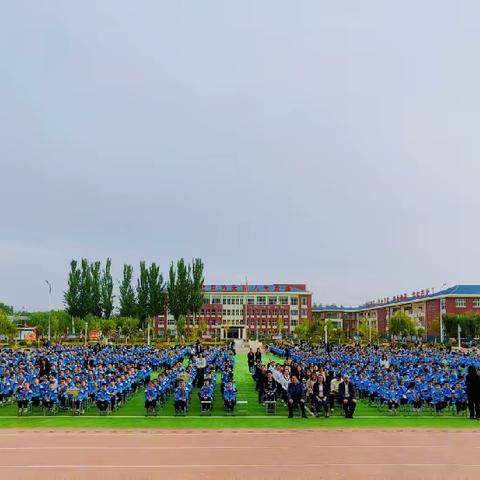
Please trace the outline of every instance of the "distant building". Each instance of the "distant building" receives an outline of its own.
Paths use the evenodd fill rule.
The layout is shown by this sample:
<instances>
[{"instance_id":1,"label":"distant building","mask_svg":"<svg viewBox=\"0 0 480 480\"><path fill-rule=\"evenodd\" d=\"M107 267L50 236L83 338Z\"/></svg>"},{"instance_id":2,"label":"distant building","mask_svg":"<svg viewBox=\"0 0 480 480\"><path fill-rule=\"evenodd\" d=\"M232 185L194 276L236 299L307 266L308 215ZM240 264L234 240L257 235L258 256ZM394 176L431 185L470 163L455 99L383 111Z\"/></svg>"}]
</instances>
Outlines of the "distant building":
<instances>
[{"instance_id":1,"label":"distant building","mask_svg":"<svg viewBox=\"0 0 480 480\"><path fill-rule=\"evenodd\" d=\"M246 285L204 285L204 305L197 316L195 324L192 315L186 319L187 328L199 325L200 321L204 321L207 328L206 333L217 338L232 338L246 339L258 334L271 334L278 331L279 319L283 325L283 333L289 335L303 320L312 321L312 294L306 288L306 284ZM172 316L167 312L154 318L155 333L162 332L167 333L175 330L175 322Z\"/></svg>"},{"instance_id":2,"label":"distant building","mask_svg":"<svg viewBox=\"0 0 480 480\"><path fill-rule=\"evenodd\" d=\"M368 302L362 305L354 307L347 307L334 305L320 306L313 307L313 317L321 319L329 319L338 327L342 327L347 335L351 336L356 330L359 320L363 318L370 319L370 322L378 328L380 335L387 335L389 318L401 309L415 320L418 326L423 328L427 337L440 337L440 327L443 314L455 314L471 312L480 313L480 285L456 285L433 294L429 289L400 294L395 296Z\"/></svg>"}]
</instances>

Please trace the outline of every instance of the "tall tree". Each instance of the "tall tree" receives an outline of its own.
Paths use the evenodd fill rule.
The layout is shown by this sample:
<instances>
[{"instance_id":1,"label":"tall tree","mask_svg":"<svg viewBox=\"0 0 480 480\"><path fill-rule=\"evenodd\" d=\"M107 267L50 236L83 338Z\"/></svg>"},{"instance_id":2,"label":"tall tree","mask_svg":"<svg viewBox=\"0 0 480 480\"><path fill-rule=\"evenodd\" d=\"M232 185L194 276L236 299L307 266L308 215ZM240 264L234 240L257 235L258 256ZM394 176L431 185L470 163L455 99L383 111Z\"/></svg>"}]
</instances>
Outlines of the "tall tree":
<instances>
[{"instance_id":1,"label":"tall tree","mask_svg":"<svg viewBox=\"0 0 480 480\"><path fill-rule=\"evenodd\" d=\"M176 298L179 315L187 315L189 310L190 302L190 286L189 271L185 262L182 257L177 263L177 270L176 293Z\"/></svg>"},{"instance_id":2,"label":"tall tree","mask_svg":"<svg viewBox=\"0 0 480 480\"><path fill-rule=\"evenodd\" d=\"M89 313L97 317L101 317L102 313L102 282L101 265L100 261L94 261L90 266L91 292L90 296L91 300L90 310Z\"/></svg>"},{"instance_id":3,"label":"tall tree","mask_svg":"<svg viewBox=\"0 0 480 480\"><path fill-rule=\"evenodd\" d=\"M137 309L136 301L135 292L132 285L133 267L131 265L125 264L123 268L123 279L120 285L119 290L120 295L119 298L119 303L120 317L135 317Z\"/></svg>"},{"instance_id":4,"label":"tall tree","mask_svg":"<svg viewBox=\"0 0 480 480\"><path fill-rule=\"evenodd\" d=\"M67 290L64 294L64 304L66 305L67 311L71 317L77 317L81 315L80 297L81 281L81 272L79 268L76 260L72 260L70 264L70 270L68 278L68 285Z\"/></svg>"},{"instance_id":5,"label":"tall tree","mask_svg":"<svg viewBox=\"0 0 480 480\"><path fill-rule=\"evenodd\" d=\"M139 276L137 280L137 315L141 322L143 323L148 316L149 312L149 272L146 266L144 261L140 261L140 272Z\"/></svg>"},{"instance_id":6,"label":"tall tree","mask_svg":"<svg viewBox=\"0 0 480 480\"><path fill-rule=\"evenodd\" d=\"M169 279L167 287L168 293L168 307L169 311L174 317L177 322L180 314L178 305L177 294L177 281L176 270L173 262L172 262L169 269Z\"/></svg>"},{"instance_id":7,"label":"tall tree","mask_svg":"<svg viewBox=\"0 0 480 480\"><path fill-rule=\"evenodd\" d=\"M111 273L111 259L107 258L106 264L102 274L101 285L101 305L104 317L108 320L110 318L113 310L114 304L113 285L113 281Z\"/></svg>"},{"instance_id":8,"label":"tall tree","mask_svg":"<svg viewBox=\"0 0 480 480\"><path fill-rule=\"evenodd\" d=\"M162 313L164 306L164 285L163 276L159 268L156 263L152 263L148 271L148 316L151 317Z\"/></svg>"},{"instance_id":9,"label":"tall tree","mask_svg":"<svg viewBox=\"0 0 480 480\"><path fill-rule=\"evenodd\" d=\"M189 309L193 314L195 321L197 315L199 311L202 307L204 303L204 294L203 290L204 282L204 264L200 258L196 258L192 260L191 271L191 278L189 282L190 291L189 298Z\"/></svg>"},{"instance_id":10,"label":"tall tree","mask_svg":"<svg viewBox=\"0 0 480 480\"><path fill-rule=\"evenodd\" d=\"M84 319L92 310L92 285L91 270L90 265L87 259L83 258L81 261L80 286L79 299L79 307L80 311L79 316Z\"/></svg>"}]
</instances>

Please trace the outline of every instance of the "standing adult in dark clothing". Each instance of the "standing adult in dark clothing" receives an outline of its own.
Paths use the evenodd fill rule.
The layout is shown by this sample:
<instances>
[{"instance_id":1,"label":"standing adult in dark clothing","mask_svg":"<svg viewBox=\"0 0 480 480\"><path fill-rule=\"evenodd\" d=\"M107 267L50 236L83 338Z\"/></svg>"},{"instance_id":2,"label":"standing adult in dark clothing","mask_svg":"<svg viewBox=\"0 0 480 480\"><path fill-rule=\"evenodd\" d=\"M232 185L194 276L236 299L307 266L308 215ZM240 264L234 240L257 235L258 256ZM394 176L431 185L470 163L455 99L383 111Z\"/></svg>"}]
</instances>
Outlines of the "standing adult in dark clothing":
<instances>
[{"instance_id":1,"label":"standing adult in dark clothing","mask_svg":"<svg viewBox=\"0 0 480 480\"><path fill-rule=\"evenodd\" d=\"M252 370L255 364L255 355L252 349L251 347L247 355L248 367L250 372L252 373Z\"/></svg>"},{"instance_id":2,"label":"standing adult in dark clothing","mask_svg":"<svg viewBox=\"0 0 480 480\"><path fill-rule=\"evenodd\" d=\"M259 347L256 351L255 354L255 363L258 363L262 361L262 354Z\"/></svg>"},{"instance_id":3,"label":"standing adult in dark clothing","mask_svg":"<svg viewBox=\"0 0 480 480\"><path fill-rule=\"evenodd\" d=\"M307 418L305 411L305 402L304 389L303 384L299 382L298 378L292 374L291 381L288 385L287 392L289 418L293 418L293 409L295 405L299 405L301 410L302 418Z\"/></svg>"},{"instance_id":4,"label":"standing adult in dark clothing","mask_svg":"<svg viewBox=\"0 0 480 480\"><path fill-rule=\"evenodd\" d=\"M39 368L39 377L47 376L47 378L50 374L51 369L51 365L47 359L45 358L44 357L41 361Z\"/></svg>"},{"instance_id":5,"label":"standing adult in dark clothing","mask_svg":"<svg viewBox=\"0 0 480 480\"><path fill-rule=\"evenodd\" d=\"M480 419L480 378L476 369L472 364L468 368L468 372L465 379L467 398L468 396L468 404L470 419Z\"/></svg>"}]
</instances>

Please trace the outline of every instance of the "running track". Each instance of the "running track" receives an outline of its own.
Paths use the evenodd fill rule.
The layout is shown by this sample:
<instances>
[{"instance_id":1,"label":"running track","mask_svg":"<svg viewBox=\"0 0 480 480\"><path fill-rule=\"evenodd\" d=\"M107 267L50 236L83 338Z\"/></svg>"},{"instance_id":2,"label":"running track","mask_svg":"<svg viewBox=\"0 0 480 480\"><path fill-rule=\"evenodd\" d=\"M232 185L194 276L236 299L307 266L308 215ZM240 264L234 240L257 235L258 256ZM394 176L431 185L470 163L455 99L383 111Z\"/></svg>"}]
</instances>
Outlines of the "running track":
<instances>
[{"instance_id":1,"label":"running track","mask_svg":"<svg viewBox=\"0 0 480 480\"><path fill-rule=\"evenodd\" d=\"M155 479L159 478L178 479L300 479L339 478L358 479L368 478L397 479L480 479L480 430L402 430L319 429L315 430L31 430L0 430L0 469L3 478L10 480L17 479Z\"/></svg>"}]
</instances>

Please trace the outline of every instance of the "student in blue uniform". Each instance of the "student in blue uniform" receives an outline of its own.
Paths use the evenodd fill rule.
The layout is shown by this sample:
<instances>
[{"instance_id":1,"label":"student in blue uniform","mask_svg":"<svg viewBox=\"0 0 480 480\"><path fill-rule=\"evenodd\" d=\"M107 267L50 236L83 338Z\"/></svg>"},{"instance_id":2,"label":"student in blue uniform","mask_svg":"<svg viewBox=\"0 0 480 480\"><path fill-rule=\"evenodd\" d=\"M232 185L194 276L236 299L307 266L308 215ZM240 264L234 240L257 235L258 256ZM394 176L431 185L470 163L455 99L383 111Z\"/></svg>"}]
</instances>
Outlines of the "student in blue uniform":
<instances>
[{"instance_id":1,"label":"student in blue uniform","mask_svg":"<svg viewBox=\"0 0 480 480\"><path fill-rule=\"evenodd\" d=\"M204 379L204 383L199 392L199 397L201 402L211 402L209 403L201 403L201 408L202 412L211 409L211 405L213 392L208 378Z\"/></svg>"},{"instance_id":2,"label":"student in blue uniform","mask_svg":"<svg viewBox=\"0 0 480 480\"><path fill-rule=\"evenodd\" d=\"M28 382L24 382L22 386L18 389L17 394L17 402L19 416L27 412L29 403L32 397L32 393Z\"/></svg>"},{"instance_id":3,"label":"student in blue uniform","mask_svg":"<svg viewBox=\"0 0 480 480\"><path fill-rule=\"evenodd\" d=\"M236 390L233 385L233 381L228 381L224 390L224 405L227 410L233 413L236 402Z\"/></svg>"},{"instance_id":4,"label":"student in blue uniform","mask_svg":"<svg viewBox=\"0 0 480 480\"><path fill-rule=\"evenodd\" d=\"M175 394L174 407L177 412L185 412L187 407L187 403L188 397L185 387L185 383L181 382L179 386L177 388Z\"/></svg>"},{"instance_id":5,"label":"student in blue uniform","mask_svg":"<svg viewBox=\"0 0 480 480\"><path fill-rule=\"evenodd\" d=\"M59 400L55 383L56 382L50 382L48 388L44 391L43 396L43 405L47 411L51 411L59 404Z\"/></svg>"},{"instance_id":6,"label":"student in blue uniform","mask_svg":"<svg viewBox=\"0 0 480 480\"><path fill-rule=\"evenodd\" d=\"M455 407L456 413L458 414L467 409L467 395L465 391L462 387L460 383L457 383L452 393L452 402Z\"/></svg>"},{"instance_id":7,"label":"student in blue uniform","mask_svg":"<svg viewBox=\"0 0 480 480\"><path fill-rule=\"evenodd\" d=\"M98 408L101 412L103 412L107 411L110 403L111 398L109 393L107 389L107 384L103 383L100 389L97 394L96 400L96 404Z\"/></svg>"},{"instance_id":8,"label":"student in blue uniform","mask_svg":"<svg viewBox=\"0 0 480 480\"><path fill-rule=\"evenodd\" d=\"M158 395L156 390L152 381L151 381L145 390L144 396L145 400L145 408L147 411L156 408L158 399Z\"/></svg>"}]
</instances>

